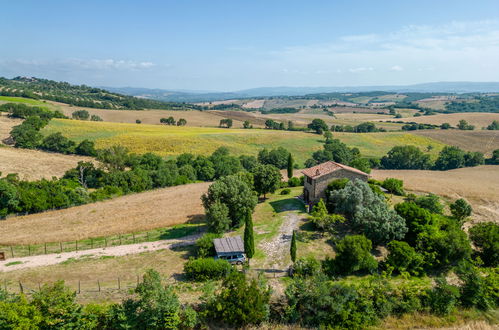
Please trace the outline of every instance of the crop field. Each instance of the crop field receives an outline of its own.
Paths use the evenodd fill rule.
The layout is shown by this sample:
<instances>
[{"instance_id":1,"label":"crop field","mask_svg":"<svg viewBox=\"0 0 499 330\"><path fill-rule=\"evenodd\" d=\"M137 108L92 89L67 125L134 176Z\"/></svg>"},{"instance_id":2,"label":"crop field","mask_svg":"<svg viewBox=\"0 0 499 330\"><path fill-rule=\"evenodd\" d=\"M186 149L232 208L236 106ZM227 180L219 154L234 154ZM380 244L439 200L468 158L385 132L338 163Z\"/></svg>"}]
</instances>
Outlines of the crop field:
<instances>
[{"instance_id":1,"label":"crop field","mask_svg":"<svg viewBox=\"0 0 499 330\"><path fill-rule=\"evenodd\" d=\"M301 165L316 150L321 149L324 142L322 137L311 133L257 129L233 129L147 125L123 124L104 122L91 122L71 120L55 119L41 132L48 134L55 132L61 132L66 136L77 141L88 139L95 141L98 148L108 147L116 144L120 144L128 148L131 152L140 153L153 152L163 156L174 156L186 152L205 155L210 154L219 147L226 146L235 155L250 154L256 155L263 147L272 148L281 146L293 153L297 162ZM436 154L445 145L430 138L403 132L392 132L388 133L337 133L333 135L352 147L358 147L364 157L381 157L395 145L407 144L425 148L429 145L433 146L432 154Z\"/></svg>"},{"instance_id":2,"label":"crop field","mask_svg":"<svg viewBox=\"0 0 499 330\"><path fill-rule=\"evenodd\" d=\"M67 155L56 153L51 153L35 150L13 148L11 147L0 147L0 172L4 176L10 173L18 173L20 178L27 180L50 179L53 177L60 177L68 170L75 167L79 161L93 161L93 158L73 155Z\"/></svg>"},{"instance_id":3,"label":"crop field","mask_svg":"<svg viewBox=\"0 0 499 330\"><path fill-rule=\"evenodd\" d=\"M34 106L46 106L50 107L46 101L42 101L26 98L20 97L0 96L0 104L5 103L23 103Z\"/></svg>"},{"instance_id":4,"label":"crop field","mask_svg":"<svg viewBox=\"0 0 499 330\"><path fill-rule=\"evenodd\" d=\"M479 130L483 127L485 127L492 123L495 120L499 121L499 113L454 113L450 114L441 114L426 116L414 117L408 118L396 119L394 120L399 120L419 123L440 125L444 123L448 123L453 126L456 127L460 120L466 120L470 124L476 126L475 130Z\"/></svg>"},{"instance_id":5,"label":"crop field","mask_svg":"<svg viewBox=\"0 0 499 330\"><path fill-rule=\"evenodd\" d=\"M100 202L85 205L24 216L9 217L3 221L0 227L0 245L23 245L49 242L68 241L148 230L166 227L189 222L194 222L202 219L204 212L201 203L200 196L207 191L209 183L197 183L154 190L141 193L128 195Z\"/></svg>"},{"instance_id":6,"label":"crop field","mask_svg":"<svg viewBox=\"0 0 499 330\"><path fill-rule=\"evenodd\" d=\"M499 141L499 131L477 130L472 131L450 130L419 130L417 131L412 131L412 134L422 137L427 137L445 144L456 146L468 151L478 151L483 153L487 156L490 156L493 150L498 149Z\"/></svg>"},{"instance_id":7,"label":"crop field","mask_svg":"<svg viewBox=\"0 0 499 330\"><path fill-rule=\"evenodd\" d=\"M428 193L431 192L444 197L452 201L459 198L465 198L471 203L474 209L473 221L499 221L499 166L488 165L488 166L471 167L446 171L399 170L373 170L371 174L375 179L381 180L390 177L397 178L403 180L406 188L412 191Z\"/></svg>"},{"instance_id":8,"label":"crop field","mask_svg":"<svg viewBox=\"0 0 499 330\"><path fill-rule=\"evenodd\" d=\"M23 121L19 119L16 119L8 118L6 114L2 112L0 112L0 145L2 140L9 137L10 135L10 131L12 130L13 126L18 125Z\"/></svg>"}]
</instances>

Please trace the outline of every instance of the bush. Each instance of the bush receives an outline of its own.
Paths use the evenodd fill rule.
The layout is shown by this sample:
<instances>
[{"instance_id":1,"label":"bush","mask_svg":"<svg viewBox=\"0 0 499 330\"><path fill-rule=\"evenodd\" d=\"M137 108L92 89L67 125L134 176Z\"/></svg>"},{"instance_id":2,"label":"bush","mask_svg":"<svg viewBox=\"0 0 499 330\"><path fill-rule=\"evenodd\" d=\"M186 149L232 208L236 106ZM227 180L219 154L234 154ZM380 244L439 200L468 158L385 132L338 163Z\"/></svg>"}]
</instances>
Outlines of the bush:
<instances>
[{"instance_id":1,"label":"bush","mask_svg":"<svg viewBox=\"0 0 499 330\"><path fill-rule=\"evenodd\" d=\"M220 293L208 299L204 307L204 314L208 320L213 320L226 327L243 327L247 325L257 325L267 320L269 316L269 312L270 288L260 279L247 280L244 274L237 272L232 272L223 282Z\"/></svg>"},{"instance_id":2,"label":"bush","mask_svg":"<svg viewBox=\"0 0 499 330\"><path fill-rule=\"evenodd\" d=\"M377 270L378 265L376 260L370 253L372 246L371 241L364 236L360 235L350 235L352 236L347 236L338 242L335 248L336 252L336 256L335 259L325 261L325 266L328 272L333 275L335 274L348 275L356 273L372 273Z\"/></svg>"},{"instance_id":3,"label":"bush","mask_svg":"<svg viewBox=\"0 0 499 330\"><path fill-rule=\"evenodd\" d=\"M59 132L48 135L47 138L46 136L40 146L41 149L65 154L69 154L74 152L75 147L76 143L72 141L65 137Z\"/></svg>"},{"instance_id":4,"label":"bush","mask_svg":"<svg viewBox=\"0 0 499 330\"><path fill-rule=\"evenodd\" d=\"M440 198L436 195L431 193L424 196L420 196L415 198L414 202L420 207L425 209L433 213L442 214L443 212L443 206L440 202Z\"/></svg>"},{"instance_id":5,"label":"bush","mask_svg":"<svg viewBox=\"0 0 499 330\"><path fill-rule=\"evenodd\" d=\"M291 193L291 189L287 188L286 188L282 190L281 189L280 195L289 195Z\"/></svg>"},{"instance_id":6,"label":"bush","mask_svg":"<svg viewBox=\"0 0 499 330\"><path fill-rule=\"evenodd\" d=\"M72 113L72 117L73 119L82 120L88 120L90 116L89 112L86 110L77 110Z\"/></svg>"},{"instance_id":7,"label":"bush","mask_svg":"<svg viewBox=\"0 0 499 330\"><path fill-rule=\"evenodd\" d=\"M388 178L383 181L382 186L382 187L386 189L391 193L396 195L403 196L405 195L405 192L403 188L403 181L398 179L392 178Z\"/></svg>"},{"instance_id":8,"label":"bush","mask_svg":"<svg viewBox=\"0 0 499 330\"><path fill-rule=\"evenodd\" d=\"M416 244L417 237L421 232L425 231L427 227L433 224L433 217L429 211L418 206L414 203L410 202L405 202L397 204L394 208L395 210L404 220L408 230L405 236L405 239L409 244L414 245Z\"/></svg>"},{"instance_id":9,"label":"bush","mask_svg":"<svg viewBox=\"0 0 499 330\"><path fill-rule=\"evenodd\" d=\"M389 253L387 257L385 262L387 266L393 268L394 271L400 274L400 273L407 272L411 274L416 276L424 274L422 267L423 263L423 257L414 250L410 245L405 242L397 241L391 241L387 246Z\"/></svg>"},{"instance_id":10,"label":"bush","mask_svg":"<svg viewBox=\"0 0 499 330\"><path fill-rule=\"evenodd\" d=\"M184 264L184 272L188 279L196 281L204 281L209 280L220 279L227 276L231 271L232 267L228 261L220 259L216 260L212 258L204 258L202 259L192 259L188 261Z\"/></svg>"},{"instance_id":11,"label":"bush","mask_svg":"<svg viewBox=\"0 0 499 330\"><path fill-rule=\"evenodd\" d=\"M91 115L90 120L91 121L103 121L103 120L100 116L96 115Z\"/></svg>"},{"instance_id":12,"label":"bush","mask_svg":"<svg viewBox=\"0 0 499 330\"><path fill-rule=\"evenodd\" d=\"M459 199L450 205L450 209L453 216L455 218L459 221L462 221L471 215L472 211L472 206L463 199Z\"/></svg>"},{"instance_id":13,"label":"bush","mask_svg":"<svg viewBox=\"0 0 499 330\"><path fill-rule=\"evenodd\" d=\"M300 277L308 277L318 275L321 271L321 262L316 259L312 257L304 257L296 260L293 266L293 276Z\"/></svg>"},{"instance_id":14,"label":"bush","mask_svg":"<svg viewBox=\"0 0 499 330\"><path fill-rule=\"evenodd\" d=\"M425 154L418 148L414 146L406 145L408 146L396 146L391 149L386 156L381 159L381 163L384 169L427 169L431 167L430 155Z\"/></svg>"},{"instance_id":15,"label":"bush","mask_svg":"<svg viewBox=\"0 0 499 330\"><path fill-rule=\"evenodd\" d=\"M479 250L478 254L486 267L497 267L499 264L499 225L495 223L491 222L486 223L480 223L470 228L469 232L470 238L474 244Z\"/></svg>"},{"instance_id":16,"label":"bush","mask_svg":"<svg viewBox=\"0 0 499 330\"><path fill-rule=\"evenodd\" d=\"M461 301L462 306L467 308L474 307L486 311L495 308L499 305L499 277L496 271L486 277L482 276L477 268L468 263L464 262L457 267L456 272L463 283L460 289Z\"/></svg>"},{"instance_id":17,"label":"bush","mask_svg":"<svg viewBox=\"0 0 499 330\"><path fill-rule=\"evenodd\" d=\"M436 280L436 286L430 290L427 291L427 304L430 309L432 313L439 315L447 315L451 313L455 308L459 301L460 292L458 287L448 284L445 278L440 278Z\"/></svg>"},{"instance_id":18,"label":"bush","mask_svg":"<svg viewBox=\"0 0 499 330\"><path fill-rule=\"evenodd\" d=\"M300 178L294 177L293 177L288 180L288 186L291 187L296 187L302 185Z\"/></svg>"},{"instance_id":19,"label":"bush","mask_svg":"<svg viewBox=\"0 0 499 330\"><path fill-rule=\"evenodd\" d=\"M229 217L229 210L227 206L219 201L217 201L207 207L209 208L206 211L206 219L208 227L211 232L220 234L224 232L229 230L231 226L231 221Z\"/></svg>"},{"instance_id":20,"label":"bush","mask_svg":"<svg viewBox=\"0 0 499 330\"><path fill-rule=\"evenodd\" d=\"M78 145L75 149L75 153L79 155L90 156L95 157L97 156L97 152L95 148L95 143L86 139L81 142Z\"/></svg>"},{"instance_id":21,"label":"bush","mask_svg":"<svg viewBox=\"0 0 499 330\"><path fill-rule=\"evenodd\" d=\"M204 235L197 240L195 244L196 248L196 253L198 258L203 258L210 257L215 255L215 250L213 242L214 239L219 238L222 236L220 234L212 233L205 233Z\"/></svg>"}]
</instances>

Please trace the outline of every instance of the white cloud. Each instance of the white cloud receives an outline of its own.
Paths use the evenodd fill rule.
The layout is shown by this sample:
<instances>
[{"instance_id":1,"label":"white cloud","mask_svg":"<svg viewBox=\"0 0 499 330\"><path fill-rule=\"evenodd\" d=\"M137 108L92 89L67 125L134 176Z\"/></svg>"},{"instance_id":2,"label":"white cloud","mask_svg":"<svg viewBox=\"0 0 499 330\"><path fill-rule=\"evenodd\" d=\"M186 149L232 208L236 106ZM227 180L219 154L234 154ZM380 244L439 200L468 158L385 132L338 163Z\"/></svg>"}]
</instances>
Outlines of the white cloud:
<instances>
[{"instance_id":1,"label":"white cloud","mask_svg":"<svg viewBox=\"0 0 499 330\"><path fill-rule=\"evenodd\" d=\"M391 67L390 70L391 71L403 71L404 69L403 67L398 65L395 65Z\"/></svg>"},{"instance_id":2,"label":"white cloud","mask_svg":"<svg viewBox=\"0 0 499 330\"><path fill-rule=\"evenodd\" d=\"M358 67L356 68L351 68L347 70L352 73L357 73L369 71L373 71L375 69L371 67Z\"/></svg>"}]
</instances>

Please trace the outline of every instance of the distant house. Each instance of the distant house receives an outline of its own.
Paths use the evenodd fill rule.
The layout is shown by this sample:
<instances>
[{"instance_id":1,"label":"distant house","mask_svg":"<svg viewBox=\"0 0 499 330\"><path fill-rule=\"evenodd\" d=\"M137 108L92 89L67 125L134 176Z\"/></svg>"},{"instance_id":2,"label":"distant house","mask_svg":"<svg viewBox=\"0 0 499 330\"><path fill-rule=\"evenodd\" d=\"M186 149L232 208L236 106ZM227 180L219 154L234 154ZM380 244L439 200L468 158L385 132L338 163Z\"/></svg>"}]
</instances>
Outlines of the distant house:
<instances>
[{"instance_id":1,"label":"distant house","mask_svg":"<svg viewBox=\"0 0 499 330\"><path fill-rule=\"evenodd\" d=\"M325 192L328 185L331 181L338 179L346 178L350 180L359 179L364 181L368 180L369 176L368 174L355 168L331 161L329 161L307 169L306 169L301 172L305 175L303 195L305 202L314 204L318 202L321 198L325 199Z\"/></svg>"},{"instance_id":2,"label":"distant house","mask_svg":"<svg viewBox=\"0 0 499 330\"><path fill-rule=\"evenodd\" d=\"M243 264L246 260L243 241L242 242L241 236L233 236L235 237L230 237L215 239L213 241L216 252L216 259L223 259L228 261L234 264Z\"/></svg>"}]
</instances>

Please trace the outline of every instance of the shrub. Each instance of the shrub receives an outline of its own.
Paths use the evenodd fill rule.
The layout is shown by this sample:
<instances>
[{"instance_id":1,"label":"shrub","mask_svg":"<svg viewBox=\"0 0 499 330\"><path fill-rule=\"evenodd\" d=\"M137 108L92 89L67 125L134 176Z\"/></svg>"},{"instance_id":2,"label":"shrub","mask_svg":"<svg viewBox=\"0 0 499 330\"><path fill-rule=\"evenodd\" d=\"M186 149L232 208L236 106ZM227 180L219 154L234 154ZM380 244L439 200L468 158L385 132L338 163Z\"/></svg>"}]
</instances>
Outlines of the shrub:
<instances>
[{"instance_id":1,"label":"shrub","mask_svg":"<svg viewBox=\"0 0 499 330\"><path fill-rule=\"evenodd\" d=\"M485 223L480 223L470 228L469 232L470 238L476 247L480 249L478 253L485 266L492 267L497 267L499 264L499 225L495 223L491 222Z\"/></svg>"},{"instance_id":2,"label":"shrub","mask_svg":"<svg viewBox=\"0 0 499 330\"><path fill-rule=\"evenodd\" d=\"M220 293L210 298L204 306L204 313L209 320L213 320L218 322L226 327L243 327L250 324L257 325L267 320L269 316L269 312L270 288L260 279L247 280L244 274L236 272L232 272L223 282Z\"/></svg>"},{"instance_id":3,"label":"shrub","mask_svg":"<svg viewBox=\"0 0 499 330\"><path fill-rule=\"evenodd\" d=\"M420 196L415 198L414 202L420 207L425 209L433 213L442 214L443 212L443 205L439 202L440 198L436 195L431 193L424 196Z\"/></svg>"},{"instance_id":4,"label":"shrub","mask_svg":"<svg viewBox=\"0 0 499 330\"><path fill-rule=\"evenodd\" d=\"M313 257L304 257L296 260L293 266L293 276L301 277L305 277L314 276L321 272L321 262Z\"/></svg>"},{"instance_id":5,"label":"shrub","mask_svg":"<svg viewBox=\"0 0 499 330\"><path fill-rule=\"evenodd\" d=\"M336 274L347 275L357 273L372 273L376 270L378 265L376 260L370 253L372 246L371 241L364 236L360 235L350 235L352 236L347 236L338 242L335 248L336 252L336 257L332 260L327 260L325 266L330 274Z\"/></svg>"},{"instance_id":6,"label":"shrub","mask_svg":"<svg viewBox=\"0 0 499 330\"><path fill-rule=\"evenodd\" d=\"M430 155L425 154L418 148L414 146L406 145L408 146L396 146L391 149L386 156L381 159L381 163L384 169L427 169L431 167Z\"/></svg>"},{"instance_id":7,"label":"shrub","mask_svg":"<svg viewBox=\"0 0 499 330\"><path fill-rule=\"evenodd\" d=\"M48 135L49 136L45 137L40 146L40 148L44 150L67 154L74 152L76 143L72 141L65 137L59 132Z\"/></svg>"},{"instance_id":8,"label":"shrub","mask_svg":"<svg viewBox=\"0 0 499 330\"><path fill-rule=\"evenodd\" d=\"M397 241L391 241L387 246L389 254L385 261L387 266L392 267L395 272L399 273L408 272L414 275L422 275L423 273L422 267L423 263L423 257L414 250L410 245L405 242Z\"/></svg>"},{"instance_id":9,"label":"shrub","mask_svg":"<svg viewBox=\"0 0 499 330\"><path fill-rule=\"evenodd\" d=\"M228 275L232 269L232 267L228 261L219 259L220 260L216 260L212 258L205 258L201 259L192 259L184 264L184 272L188 279L196 281L203 281L222 278Z\"/></svg>"},{"instance_id":10,"label":"shrub","mask_svg":"<svg viewBox=\"0 0 499 330\"><path fill-rule=\"evenodd\" d=\"M206 233L198 239L195 244L196 248L196 253L198 258L203 258L210 257L215 255L215 250L213 242L214 239L222 237L220 236L222 235L215 233Z\"/></svg>"},{"instance_id":11,"label":"shrub","mask_svg":"<svg viewBox=\"0 0 499 330\"><path fill-rule=\"evenodd\" d=\"M469 263L463 262L457 267L456 272L463 283L460 289L461 301L462 306L467 308L474 307L486 311L496 307L499 305L499 277L496 271L486 277L482 276L476 268Z\"/></svg>"},{"instance_id":12,"label":"shrub","mask_svg":"<svg viewBox=\"0 0 499 330\"><path fill-rule=\"evenodd\" d=\"M382 187L386 189L391 193L396 195L403 196L405 195L405 192L403 188L403 181L398 179L392 178L388 178L383 181L382 186Z\"/></svg>"},{"instance_id":13,"label":"shrub","mask_svg":"<svg viewBox=\"0 0 499 330\"><path fill-rule=\"evenodd\" d=\"M300 178L294 177L293 177L288 180L288 186L291 187L296 187L301 185L301 183Z\"/></svg>"},{"instance_id":14,"label":"shrub","mask_svg":"<svg viewBox=\"0 0 499 330\"><path fill-rule=\"evenodd\" d=\"M206 211L206 220L210 231L220 234L230 229L231 225L231 221L229 217L229 210L227 206L219 201L215 201L214 203L210 205Z\"/></svg>"},{"instance_id":15,"label":"shrub","mask_svg":"<svg viewBox=\"0 0 499 330\"><path fill-rule=\"evenodd\" d=\"M435 164L434 168L438 170L446 170L459 168L464 167L465 163L465 152L458 147L450 146L445 146L439 154Z\"/></svg>"},{"instance_id":16,"label":"shrub","mask_svg":"<svg viewBox=\"0 0 499 330\"><path fill-rule=\"evenodd\" d=\"M466 218L470 216L472 212L472 208L470 204L468 203L463 199L459 199L450 205L450 209L453 216L455 218L459 221L463 221Z\"/></svg>"},{"instance_id":17,"label":"shrub","mask_svg":"<svg viewBox=\"0 0 499 330\"><path fill-rule=\"evenodd\" d=\"M445 278L440 278L436 280L436 286L430 290L427 291L427 304L430 309L432 313L439 315L447 315L451 313L455 308L459 301L460 292L458 287L448 284Z\"/></svg>"},{"instance_id":18,"label":"shrub","mask_svg":"<svg viewBox=\"0 0 499 330\"><path fill-rule=\"evenodd\" d=\"M280 195L289 195L291 192L292 191L288 188L284 188L286 189L281 190Z\"/></svg>"},{"instance_id":19,"label":"shrub","mask_svg":"<svg viewBox=\"0 0 499 330\"><path fill-rule=\"evenodd\" d=\"M103 121L103 120L100 116L96 115L91 115L90 120L93 121Z\"/></svg>"},{"instance_id":20,"label":"shrub","mask_svg":"<svg viewBox=\"0 0 499 330\"><path fill-rule=\"evenodd\" d=\"M94 157L97 156L97 152L95 148L95 143L86 139L85 139L76 146L75 151L75 153L79 155L90 156Z\"/></svg>"},{"instance_id":21,"label":"shrub","mask_svg":"<svg viewBox=\"0 0 499 330\"><path fill-rule=\"evenodd\" d=\"M418 206L414 203L410 202L404 202L398 204L394 206L395 211L404 219L408 230L405 236L405 240L410 244L415 246L418 234L426 230L426 227L433 224L433 217L429 211Z\"/></svg>"},{"instance_id":22,"label":"shrub","mask_svg":"<svg viewBox=\"0 0 499 330\"><path fill-rule=\"evenodd\" d=\"M73 119L82 120L88 120L90 116L89 112L86 110L77 110L72 113L72 117Z\"/></svg>"}]
</instances>

